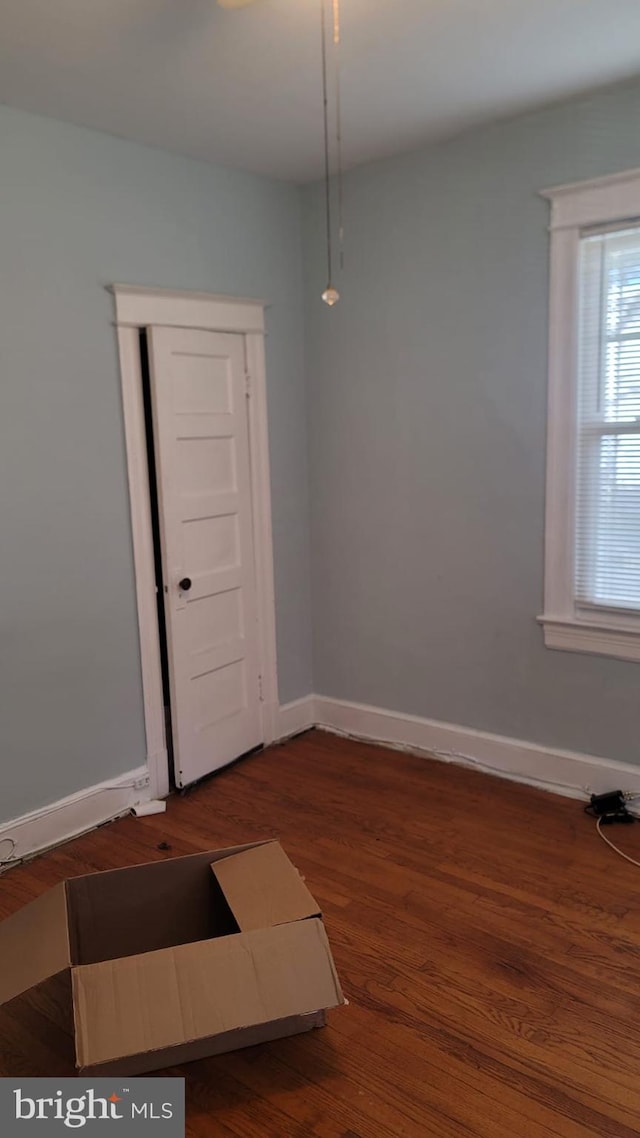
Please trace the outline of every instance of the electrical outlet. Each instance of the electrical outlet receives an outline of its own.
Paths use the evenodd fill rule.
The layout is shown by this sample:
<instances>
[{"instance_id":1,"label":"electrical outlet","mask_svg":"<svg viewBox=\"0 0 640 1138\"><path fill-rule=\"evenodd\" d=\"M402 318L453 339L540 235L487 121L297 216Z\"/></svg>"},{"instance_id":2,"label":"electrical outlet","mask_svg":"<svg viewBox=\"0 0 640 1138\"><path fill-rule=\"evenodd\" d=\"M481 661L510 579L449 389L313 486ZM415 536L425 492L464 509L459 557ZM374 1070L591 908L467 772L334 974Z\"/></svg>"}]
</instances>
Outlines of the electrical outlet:
<instances>
[{"instance_id":1,"label":"electrical outlet","mask_svg":"<svg viewBox=\"0 0 640 1138\"><path fill-rule=\"evenodd\" d=\"M142 789L149 786L150 780L148 775L146 776L142 776L136 780L133 784L133 789Z\"/></svg>"}]
</instances>

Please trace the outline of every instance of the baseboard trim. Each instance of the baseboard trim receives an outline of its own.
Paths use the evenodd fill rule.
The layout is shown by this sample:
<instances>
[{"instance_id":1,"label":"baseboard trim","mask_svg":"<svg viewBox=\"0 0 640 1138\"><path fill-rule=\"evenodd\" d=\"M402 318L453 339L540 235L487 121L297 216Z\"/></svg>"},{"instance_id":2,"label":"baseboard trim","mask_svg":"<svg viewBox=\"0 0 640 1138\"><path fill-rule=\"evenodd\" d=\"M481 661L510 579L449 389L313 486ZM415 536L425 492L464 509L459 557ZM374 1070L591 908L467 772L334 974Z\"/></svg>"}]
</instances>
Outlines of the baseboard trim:
<instances>
[{"instance_id":1,"label":"baseboard trim","mask_svg":"<svg viewBox=\"0 0 640 1138\"><path fill-rule=\"evenodd\" d=\"M371 742L482 770L488 773L545 789L563 795L576 798L617 788L640 795L640 768L605 758L546 747L461 726L399 713L385 709L316 695L311 698L316 727Z\"/></svg>"},{"instance_id":2,"label":"baseboard trim","mask_svg":"<svg viewBox=\"0 0 640 1138\"><path fill-rule=\"evenodd\" d=\"M605 758L542 746L461 726L404 714L381 708L312 694L280 707L277 719L277 739L283 740L315 727L438 760L463 765L570 797L583 798L589 793L617 789L640 794L640 768ZM73 838L126 813L136 804L146 802L154 797L147 766L141 766L118 777L78 792L42 808L0 825L0 861L20 861Z\"/></svg>"},{"instance_id":3,"label":"baseboard trim","mask_svg":"<svg viewBox=\"0 0 640 1138\"><path fill-rule=\"evenodd\" d=\"M149 769L145 766L141 766L118 777L82 790L44 807L7 822L0 823L0 861L20 861L64 842L126 813L136 804L148 801L152 796L149 784Z\"/></svg>"},{"instance_id":4,"label":"baseboard trim","mask_svg":"<svg viewBox=\"0 0 640 1138\"><path fill-rule=\"evenodd\" d=\"M316 726L315 699L314 695L308 695L290 703L280 706L277 727L277 742L304 732Z\"/></svg>"}]
</instances>

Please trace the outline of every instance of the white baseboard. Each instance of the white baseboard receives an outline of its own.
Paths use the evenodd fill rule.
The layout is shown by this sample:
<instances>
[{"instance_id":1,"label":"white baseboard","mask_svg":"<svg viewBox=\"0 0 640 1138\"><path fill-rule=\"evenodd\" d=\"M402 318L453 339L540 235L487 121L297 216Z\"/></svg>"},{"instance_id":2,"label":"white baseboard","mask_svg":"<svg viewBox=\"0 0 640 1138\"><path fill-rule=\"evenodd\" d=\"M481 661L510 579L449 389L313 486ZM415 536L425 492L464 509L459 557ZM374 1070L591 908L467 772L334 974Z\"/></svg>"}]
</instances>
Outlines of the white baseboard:
<instances>
[{"instance_id":1,"label":"white baseboard","mask_svg":"<svg viewBox=\"0 0 640 1138\"><path fill-rule=\"evenodd\" d=\"M0 861L21 860L77 836L127 812L135 804L148 801L152 796L149 784L149 771L145 765L113 779L85 789L11 821L0 823Z\"/></svg>"},{"instance_id":2,"label":"white baseboard","mask_svg":"<svg viewBox=\"0 0 640 1138\"><path fill-rule=\"evenodd\" d=\"M589 793L617 789L640 794L640 768L601 757L550 748L461 726L404 714L371 706L314 695L309 695L279 708L277 738L284 739L315 727L445 761L454 762L571 797L582 798ZM21 860L77 836L127 812L136 804L147 802L156 796L150 783L148 767L142 766L119 777L78 792L47 806L0 825L0 861Z\"/></svg>"},{"instance_id":3,"label":"white baseboard","mask_svg":"<svg viewBox=\"0 0 640 1138\"><path fill-rule=\"evenodd\" d=\"M277 740L282 740L301 733L308 730L316 725L315 706L315 698L312 694L290 703L280 706L276 736Z\"/></svg>"},{"instance_id":4,"label":"white baseboard","mask_svg":"<svg viewBox=\"0 0 640 1138\"><path fill-rule=\"evenodd\" d=\"M551 748L473 729L395 712L370 706L318 696L310 697L317 727L338 733L483 770L489 773L542 788L568 797L583 798L588 794L617 789L640 794L640 767L590 755Z\"/></svg>"}]
</instances>

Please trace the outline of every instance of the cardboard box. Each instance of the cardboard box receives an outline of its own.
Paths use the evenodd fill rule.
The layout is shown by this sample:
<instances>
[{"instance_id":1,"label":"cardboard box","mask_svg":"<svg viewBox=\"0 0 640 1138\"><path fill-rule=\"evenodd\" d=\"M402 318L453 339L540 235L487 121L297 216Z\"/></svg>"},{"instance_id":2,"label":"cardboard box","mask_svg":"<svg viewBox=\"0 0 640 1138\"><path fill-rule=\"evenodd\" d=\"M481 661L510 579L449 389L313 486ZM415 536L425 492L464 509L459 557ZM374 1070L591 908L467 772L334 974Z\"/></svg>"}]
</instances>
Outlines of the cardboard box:
<instances>
[{"instance_id":1,"label":"cardboard box","mask_svg":"<svg viewBox=\"0 0 640 1138\"><path fill-rule=\"evenodd\" d=\"M326 1010L344 1002L318 905L277 841L269 841L68 879L0 924L0 1004L14 998L55 975L70 971L78 1070L99 1075L137 1074L323 1026Z\"/></svg>"}]
</instances>

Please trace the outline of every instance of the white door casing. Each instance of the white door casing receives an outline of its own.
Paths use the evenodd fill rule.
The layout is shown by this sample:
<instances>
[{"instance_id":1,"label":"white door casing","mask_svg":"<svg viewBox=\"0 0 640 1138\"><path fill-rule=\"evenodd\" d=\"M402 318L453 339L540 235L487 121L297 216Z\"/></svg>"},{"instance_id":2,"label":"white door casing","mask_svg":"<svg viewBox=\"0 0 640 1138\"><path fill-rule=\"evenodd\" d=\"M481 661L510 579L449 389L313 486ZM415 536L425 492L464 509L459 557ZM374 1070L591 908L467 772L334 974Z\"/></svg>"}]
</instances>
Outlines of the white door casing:
<instances>
[{"instance_id":1,"label":"white door casing","mask_svg":"<svg viewBox=\"0 0 640 1138\"><path fill-rule=\"evenodd\" d=\"M174 728L174 765L177 785L184 786L237 758L263 741L260 711L259 666L246 381L243 339L240 335L187 329L150 327L148 335L171 699Z\"/></svg>"},{"instance_id":2,"label":"white door casing","mask_svg":"<svg viewBox=\"0 0 640 1138\"><path fill-rule=\"evenodd\" d=\"M237 334L220 338L242 362L240 369L241 403L246 408L245 431L249 464L251 510L248 523L253 554L254 636L242 647L258 664L252 674L261 676L257 731L254 712L239 715L243 725L234 738L241 748L232 758L260 742L271 743L277 735L278 698L275 635L275 612L264 354L264 303L199 293L180 292L115 285L112 290L115 294L131 510L149 775L152 793L159 797L167 793L169 785L155 591L155 576L138 335L143 326L162 357L165 334L182 336L212 330ZM168 624L170 634L184 652L188 619L176 625L176 619L189 612L189 601L175 593L176 608ZM179 565L167 566L169 589L185 576L192 577L192 611L198 606L196 574L187 568L176 578L170 575ZM222 758L224 738L231 749L232 730L227 723L217 732L220 745L208 770L229 760ZM222 662L228 688L233 691L233 669L224 664L224 649L211 648L209 663ZM183 762L183 782L199 777L194 742L188 771ZM247 548L247 510L236 524ZM221 621L232 619L219 600L220 595L213 591ZM181 763L186 753L183 731L177 741ZM246 565L242 588L247 586L250 566ZM197 497L191 469L191 498ZM193 699L177 693L171 699ZM196 552L198 542L192 543L188 552ZM207 724L201 721L202 734L207 734ZM215 486L201 492L213 494ZM205 416L220 414L210 409ZM221 624L216 635L225 632Z\"/></svg>"}]
</instances>

